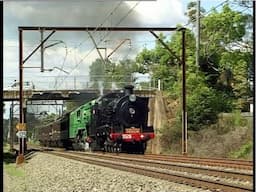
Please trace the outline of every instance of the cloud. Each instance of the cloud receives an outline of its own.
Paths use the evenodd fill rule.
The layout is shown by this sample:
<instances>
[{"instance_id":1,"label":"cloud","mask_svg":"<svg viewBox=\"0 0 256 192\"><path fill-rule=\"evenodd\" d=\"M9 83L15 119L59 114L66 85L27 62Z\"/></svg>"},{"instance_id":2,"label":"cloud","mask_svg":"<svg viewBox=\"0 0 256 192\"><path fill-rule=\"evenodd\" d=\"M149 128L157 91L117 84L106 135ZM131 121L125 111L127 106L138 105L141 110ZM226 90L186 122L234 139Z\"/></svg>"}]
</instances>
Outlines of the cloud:
<instances>
[{"instance_id":1,"label":"cloud","mask_svg":"<svg viewBox=\"0 0 256 192\"><path fill-rule=\"evenodd\" d=\"M138 17L139 21L146 25L161 27L174 27L179 23L183 23L186 19L183 12L183 8L181 0L159 0L155 1L143 1L139 3L137 7L135 7L136 14L140 15ZM131 7L132 7L132 3L131 2L127 2L127 4Z\"/></svg>"},{"instance_id":2,"label":"cloud","mask_svg":"<svg viewBox=\"0 0 256 192\"><path fill-rule=\"evenodd\" d=\"M153 27L173 27L184 21L181 3L179 0L164 0L135 2L131 1L126 1L122 2L118 1L79 1L62 1L61 3L57 1L22 1L8 1L4 3L4 77L10 76L13 78L6 78L5 83L18 78L18 57L18 26L96 26L101 26ZM62 44L50 48L45 51L45 68L52 68L55 66L61 67L66 71L72 72L71 75L88 75L90 65L95 59L99 57L96 50L91 51L94 47L93 43L86 32L57 32L46 42L50 45L52 40L64 40L66 47ZM118 33L110 32L94 32L93 35L98 47L107 47L107 52L109 53L114 50L123 39L127 38L131 38L132 49L129 48L128 43L123 44L111 57L114 60L123 59L127 55L134 56L143 45L145 43L137 43L140 41L155 41L151 34L126 32ZM46 81L55 81L46 76L66 75L63 72L55 70L51 72L40 73L38 69L24 69L25 77L39 82L43 85L46 85ZM24 58L40 43L40 32L25 32L23 37L24 45ZM40 66L40 52L38 51L26 64L26 66ZM45 32L45 38L49 32ZM108 44L103 40L109 40Z\"/></svg>"},{"instance_id":3,"label":"cloud","mask_svg":"<svg viewBox=\"0 0 256 192\"><path fill-rule=\"evenodd\" d=\"M59 88L68 88L64 86L71 85L72 89L74 86L74 76L81 76L77 78L77 84L86 83L89 78L89 67L94 60L99 57L98 53L92 46L90 50L78 49L72 47L67 49L62 46L57 46L50 49L46 49L44 55L44 68L47 70L41 74L40 70L41 62L40 51L36 52L24 65L24 80L29 81L33 81L37 89L56 89L55 82L58 81ZM16 41L6 40L4 42L4 87L11 85L15 80L19 81L19 70L18 49L18 44ZM31 52L31 48L33 49L30 44L24 43L24 47L28 50L30 50L30 52L27 51L24 58ZM67 74L62 70L70 73L70 77L67 77ZM37 68L29 68L27 67L39 67ZM47 71L50 69L55 69L52 71ZM55 76L59 76L58 80ZM79 78L82 79L84 80L79 80Z\"/></svg>"},{"instance_id":4,"label":"cloud","mask_svg":"<svg viewBox=\"0 0 256 192\"><path fill-rule=\"evenodd\" d=\"M23 2L11 1L5 3L4 6L5 13L4 14L4 18L13 22L5 22L6 29L24 25L29 26L33 25L40 26L97 26L101 24L104 26L115 26L119 22L121 18L125 16L129 10L129 6L123 2L114 1L110 3L106 2L80 1L65 1L61 2L51 1L42 2L38 1L32 2ZM122 21L121 25L135 25L139 26L140 24L137 20L135 15L129 15Z\"/></svg>"}]
</instances>

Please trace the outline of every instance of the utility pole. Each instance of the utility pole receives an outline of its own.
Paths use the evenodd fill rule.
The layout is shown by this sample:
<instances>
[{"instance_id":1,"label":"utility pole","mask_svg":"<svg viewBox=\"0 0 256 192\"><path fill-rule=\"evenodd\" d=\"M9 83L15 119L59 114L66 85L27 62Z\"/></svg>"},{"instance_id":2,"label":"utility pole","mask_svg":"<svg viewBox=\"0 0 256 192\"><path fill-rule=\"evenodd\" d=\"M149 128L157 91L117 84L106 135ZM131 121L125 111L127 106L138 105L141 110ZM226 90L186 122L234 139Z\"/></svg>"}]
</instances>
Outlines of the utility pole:
<instances>
[{"instance_id":1,"label":"utility pole","mask_svg":"<svg viewBox=\"0 0 256 192\"><path fill-rule=\"evenodd\" d=\"M181 61L182 63L182 153L185 157L188 153L187 146L188 146L187 137L188 139L187 128L187 115L186 98L186 64L185 60L186 58L185 53L186 55L185 48L186 48L185 43L185 34L186 30L182 30L182 57Z\"/></svg>"},{"instance_id":2,"label":"utility pole","mask_svg":"<svg viewBox=\"0 0 256 192\"><path fill-rule=\"evenodd\" d=\"M24 117L23 108L25 104L24 102L23 93L23 63L24 65L23 56L23 35L22 30L19 30L19 48L20 46L19 53L19 84L20 88L19 93L19 100L20 104L19 115L19 124L17 124L16 128L18 129L18 133L26 133L26 125L24 122ZM19 164L24 162L24 155L26 142L23 136L21 137L20 135L19 140L19 154L16 159L16 164Z\"/></svg>"},{"instance_id":3,"label":"utility pole","mask_svg":"<svg viewBox=\"0 0 256 192\"><path fill-rule=\"evenodd\" d=\"M10 151L13 151L13 144L14 136L13 132L14 134L13 125L13 109L14 107L13 100L10 107L9 122L9 127L10 139L9 137L10 141Z\"/></svg>"},{"instance_id":4,"label":"utility pole","mask_svg":"<svg viewBox=\"0 0 256 192\"><path fill-rule=\"evenodd\" d=\"M43 30L40 31L41 35L41 72L44 72L44 49L43 38L44 40Z\"/></svg>"},{"instance_id":5,"label":"utility pole","mask_svg":"<svg viewBox=\"0 0 256 192\"><path fill-rule=\"evenodd\" d=\"M26 102L24 98L23 91L23 77L24 63L41 47L43 43L49 39L55 32L55 30L52 31L29 55L23 60L23 29L19 27L18 29L19 35L19 89L19 101L20 105L19 114L19 122L16 126L16 127L18 131L16 135L18 136L19 140L19 154L16 159L16 164L20 164L24 162L25 159L24 156L26 149L26 136L27 132L26 127L26 121L25 117L26 113Z\"/></svg>"},{"instance_id":6,"label":"utility pole","mask_svg":"<svg viewBox=\"0 0 256 192\"><path fill-rule=\"evenodd\" d=\"M255 74L256 58L256 39L255 41L256 35L255 37L256 27L255 20L256 18L255 13L256 5L256 1L253 1L253 88L252 88L254 96L253 94L253 101L254 105L253 110L253 117L255 117L255 95L256 97L255 90ZM254 129L253 130L254 134L252 135L256 136L255 127L255 120L254 118L253 125ZM255 140L254 143L254 150L256 146ZM255 164L254 167L255 169Z\"/></svg>"},{"instance_id":7,"label":"utility pole","mask_svg":"<svg viewBox=\"0 0 256 192\"><path fill-rule=\"evenodd\" d=\"M197 33L196 38L196 65L199 66L200 49L200 0L197 0L197 4L196 19L196 29Z\"/></svg>"}]
</instances>

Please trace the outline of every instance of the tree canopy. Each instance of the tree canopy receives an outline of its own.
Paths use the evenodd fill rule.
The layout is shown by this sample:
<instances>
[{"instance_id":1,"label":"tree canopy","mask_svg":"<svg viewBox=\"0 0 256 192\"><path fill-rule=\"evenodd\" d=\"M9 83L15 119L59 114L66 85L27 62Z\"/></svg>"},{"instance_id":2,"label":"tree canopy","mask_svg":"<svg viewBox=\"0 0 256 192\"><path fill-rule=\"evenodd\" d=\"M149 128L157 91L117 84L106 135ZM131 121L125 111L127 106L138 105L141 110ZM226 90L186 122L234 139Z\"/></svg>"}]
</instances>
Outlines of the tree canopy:
<instances>
[{"instance_id":1,"label":"tree canopy","mask_svg":"<svg viewBox=\"0 0 256 192\"><path fill-rule=\"evenodd\" d=\"M200 52L199 66L196 65L195 60L196 43L195 36L193 29L195 20L196 8L196 4L192 2L188 4L188 10L186 14L189 18L189 21L193 24L191 29L186 29L186 61L187 69L186 73L187 83L187 99L188 121L188 128L192 130L196 130L200 129L205 125L215 122L220 112L229 112L237 109L246 110L246 99L252 94L249 85L250 74L253 68L252 59L252 22L252 18L249 13L232 9L229 3L223 4L222 9L218 10L214 9L206 15L205 10L201 7ZM167 44L174 54L172 54L156 39L154 49L148 49L144 48L136 57L134 61L130 60L123 61L116 63L107 62L104 73L107 78L114 76L119 77L125 81L127 81L126 77L130 75L134 72L149 73L153 79L161 79L164 90L170 97L177 100L181 100L181 84L182 76L180 62L176 59L181 57L181 33L177 31L167 38L162 33L158 34L159 38ZM102 61L97 60L92 64L90 75L98 75L103 73ZM242 6L250 8L250 3L246 2L236 2Z\"/></svg>"}]
</instances>

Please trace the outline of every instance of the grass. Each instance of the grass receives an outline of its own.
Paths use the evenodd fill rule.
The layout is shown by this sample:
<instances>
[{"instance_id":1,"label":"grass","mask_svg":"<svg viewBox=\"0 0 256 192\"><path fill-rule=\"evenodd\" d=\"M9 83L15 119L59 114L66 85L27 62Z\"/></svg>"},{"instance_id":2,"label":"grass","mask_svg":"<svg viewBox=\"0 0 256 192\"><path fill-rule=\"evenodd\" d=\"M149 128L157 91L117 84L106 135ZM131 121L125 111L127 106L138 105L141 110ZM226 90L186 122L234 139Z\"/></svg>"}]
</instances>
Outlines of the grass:
<instances>
[{"instance_id":1,"label":"grass","mask_svg":"<svg viewBox=\"0 0 256 192\"><path fill-rule=\"evenodd\" d=\"M3 143L3 152L5 152L9 151L10 147L9 144L5 143Z\"/></svg>"},{"instance_id":2,"label":"grass","mask_svg":"<svg viewBox=\"0 0 256 192\"><path fill-rule=\"evenodd\" d=\"M3 153L3 166L4 170L8 175L18 177L23 177L25 176L25 172L24 171L21 167L17 167L16 162L16 153L10 151L10 146L8 144L4 144Z\"/></svg>"},{"instance_id":3,"label":"grass","mask_svg":"<svg viewBox=\"0 0 256 192\"><path fill-rule=\"evenodd\" d=\"M15 151L10 151L10 146L8 144L4 144L3 153L3 161L5 164L14 163L16 162L16 155Z\"/></svg>"},{"instance_id":4,"label":"grass","mask_svg":"<svg viewBox=\"0 0 256 192\"><path fill-rule=\"evenodd\" d=\"M23 177L25 176L25 172L21 167L17 167L15 163L8 164L4 163L4 170L8 175L18 177Z\"/></svg>"},{"instance_id":5,"label":"grass","mask_svg":"<svg viewBox=\"0 0 256 192\"><path fill-rule=\"evenodd\" d=\"M253 160L253 117L245 117L237 112L233 113L225 114L220 115L217 123L209 126L199 131L188 131L188 152L190 155L206 157L234 158L240 159ZM180 154L181 150L181 126L177 127L172 122L172 126L163 127L162 131L163 137L162 135L161 141L162 149L164 153Z\"/></svg>"},{"instance_id":6,"label":"grass","mask_svg":"<svg viewBox=\"0 0 256 192\"><path fill-rule=\"evenodd\" d=\"M238 149L236 151L232 152L229 154L231 158L241 158L245 159L249 157L249 156L253 154L251 154L253 150L253 145L252 141L249 141L243 145Z\"/></svg>"}]
</instances>

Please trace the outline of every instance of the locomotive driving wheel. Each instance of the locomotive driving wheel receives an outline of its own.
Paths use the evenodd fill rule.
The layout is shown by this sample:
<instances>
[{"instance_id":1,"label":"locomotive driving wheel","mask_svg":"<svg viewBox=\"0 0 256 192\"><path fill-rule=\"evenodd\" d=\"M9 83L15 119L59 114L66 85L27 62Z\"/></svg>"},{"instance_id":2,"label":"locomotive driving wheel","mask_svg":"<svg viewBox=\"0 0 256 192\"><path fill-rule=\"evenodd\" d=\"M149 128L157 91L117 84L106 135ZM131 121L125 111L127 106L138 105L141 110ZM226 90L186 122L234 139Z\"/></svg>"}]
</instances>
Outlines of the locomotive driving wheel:
<instances>
[{"instance_id":1,"label":"locomotive driving wheel","mask_svg":"<svg viewBox=\"0 0 256 192\"><path fill-rule=\"evenodd\" d=\"M121 144L117 144L116 149L116 153L118 153L122 152L122 145Z\"/></svg>"},{"instance_id":2,"label":"locomotive driving wheel","mask_svg":"<svg viewBox=\"0 0 256 192\"><path fill-rule=\"evenodd\" d=\"M143 143L140 144L140 153L143 154L145 153L147 145L144 141Z\"/></svg>"}]
</instances>

